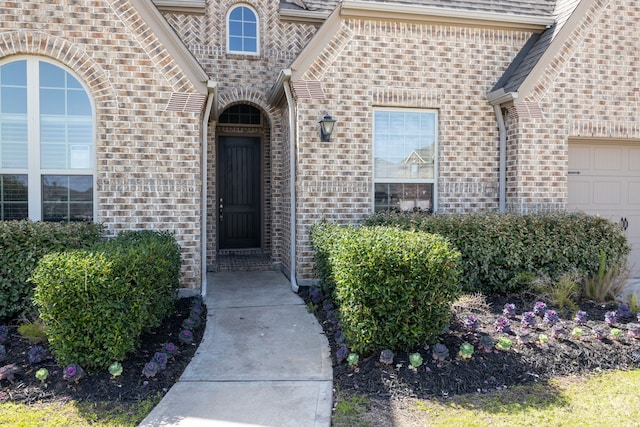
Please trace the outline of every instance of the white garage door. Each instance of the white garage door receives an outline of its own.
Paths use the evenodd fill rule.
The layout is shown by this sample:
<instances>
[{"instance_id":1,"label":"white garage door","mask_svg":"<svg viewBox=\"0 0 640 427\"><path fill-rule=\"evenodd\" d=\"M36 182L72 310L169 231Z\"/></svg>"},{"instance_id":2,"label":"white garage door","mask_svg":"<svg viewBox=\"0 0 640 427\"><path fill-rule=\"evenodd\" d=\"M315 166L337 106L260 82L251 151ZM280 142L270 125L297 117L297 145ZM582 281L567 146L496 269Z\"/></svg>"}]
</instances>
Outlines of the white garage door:
<instances>
[{"instance_id":1,"label":"white garage door","mask_svg":"<svg viewBox=\"0 0 640 427\"><path fill-rule=\"evenodd\" d=\"M578 210L608 218L626 227L627 238L633 248L629 258L629 265L632 269L632 276L640 277L640 144L624 144L612 142L610 143L573 143L569 145L568 206L570 210Z\"/></svg>"}]
</instances>

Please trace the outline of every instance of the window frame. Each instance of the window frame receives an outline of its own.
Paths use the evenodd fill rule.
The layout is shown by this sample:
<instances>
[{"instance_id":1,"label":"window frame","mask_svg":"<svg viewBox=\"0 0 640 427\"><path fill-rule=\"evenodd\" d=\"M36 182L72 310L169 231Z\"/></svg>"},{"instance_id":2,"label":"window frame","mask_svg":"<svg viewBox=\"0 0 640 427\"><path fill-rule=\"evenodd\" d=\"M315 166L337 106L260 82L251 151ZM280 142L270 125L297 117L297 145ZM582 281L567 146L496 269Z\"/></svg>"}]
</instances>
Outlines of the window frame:
<instances>
[{"instance_id":1,"label":"window frame","mask_svg":"<svg viewBox=\"0 0 640 427\"><path fill-rule=\"evenodd\" d=\"M372 181L373 183L371 192L372 212L376 212L376 184L432 184L432 204L430 208L432 212L436 212L438 208L438 186L439 168L438 164L439 152L439 110L435 109L403 107L387 107L379 106L372 109ZM376 113L381 111L409 113L419 113L432 114L434 118L433 155L433 178L376 178Z\"/></svg>"},{"instance_id":2,"label":"window frame","mask_svg":"<svg viewBox=\"0 0 640 427\"><path fill-rule=\"evenodd\" d=\"M65 65L46 57L27 55L17 55L0 61L0 67L19 61L26 61L27 115L27 168L0 168L0 175L27 175L28 213L28 219L34 221L43 221L44 190L42 182L44 176L92 176L92 216L91 221L96 221L97 211L97 124L95 102L88 87L80 76ZM88 99L91 110L92 127L91 131L92 139L90 148L91 152L89 159L91 163L90 168L41 168L41 147L40 72L39 68L41 62L52 65L71 75L81 86Z\"/></svg>"},{"instance_id":3,"label":"window frame","mask_svg":"<svg viewBox=\"0 0 640 427\"><path fill-rule=\"evenodd\" d=\"M261 38L260 35L260 18L255 8L251 5L247 3L238 3L231 6L227 12L225 20L226 28L226 49L229 54L239 55L260 56L260 51ZM256 51L236 50L231 49L231 25L230 19L233 12L240 8L247 8L254 15L256 22L255 21L256 41ZM244 43L244 36L242 36L243 41Z\"/></svg>"}]
</instances>

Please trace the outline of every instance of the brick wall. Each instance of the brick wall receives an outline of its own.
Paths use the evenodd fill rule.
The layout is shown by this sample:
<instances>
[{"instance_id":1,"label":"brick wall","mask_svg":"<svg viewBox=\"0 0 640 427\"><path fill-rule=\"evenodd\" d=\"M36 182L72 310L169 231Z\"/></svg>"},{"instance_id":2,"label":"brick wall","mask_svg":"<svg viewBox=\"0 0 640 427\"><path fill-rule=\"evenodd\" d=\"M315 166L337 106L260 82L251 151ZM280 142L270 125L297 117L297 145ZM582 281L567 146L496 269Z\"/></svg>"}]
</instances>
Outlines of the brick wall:
<instances>
[{"instance_id":1,"label":"brick wall","mask_svg":"<svg viewBox=\"0 0 640 427\"><path fill-rule=\"evenodd\" d=\"M24 2L4 2L0 14L0 60L7 60L14 55L33 55L51 59L75 73L85 85L94 103L96 118L96 221L104 223L111 235L119 230L140 229L173 230L183 249L182 285L186 287L198 287L200 282L200 126L200 113L173 112L165 110L171 93L196 93L193 87L129 3L121 0L97 1L42 0Z\"/></svg>"},{"instance_id":2,"label":"brick wall","mask_svg":"<svg viewBox=\"0 0 640 427\"><path fill-rule=\"evenodd\" d=\"M498 209L498 134L495 113L487 101L486 95L530 36L528 32L351 19L345 22L316 61L310 66L301 80L320 80L326 100L298 99L298 178L299 204L298 208L299 270L300 277L312 277L312 254L308 241L308 230L311 224L323 218L345 222L356 222L373 211L372 120L374 107L394 107L432 109L438 110L438 211L448 213ZM331 114L337 121L332 142L320 142L317 121L326 113Z\"/></svg>"},{"instance_id":3,"label":"brick wall","mask_svg":"<svg viewBox=\"0 0 640 427\"><path fill-rule=\"evenodd\" d=\"M571 139L595 139L617 143L621 141L640 141L640 59L638 55L640 6L635 0L608 1L599 0L594 2L574 30L524 102L537 103L542 113L540 118L515 118L519 125L513 131L511 146L518 146L514 159L514 171L510 177L510 185L519 189L510 201L514 210L531 210L542 204L547 208L565 208L567 199L568 144ZM510 115L514 117L518 113L512 110Z\"/></svg>"}]
</instances>

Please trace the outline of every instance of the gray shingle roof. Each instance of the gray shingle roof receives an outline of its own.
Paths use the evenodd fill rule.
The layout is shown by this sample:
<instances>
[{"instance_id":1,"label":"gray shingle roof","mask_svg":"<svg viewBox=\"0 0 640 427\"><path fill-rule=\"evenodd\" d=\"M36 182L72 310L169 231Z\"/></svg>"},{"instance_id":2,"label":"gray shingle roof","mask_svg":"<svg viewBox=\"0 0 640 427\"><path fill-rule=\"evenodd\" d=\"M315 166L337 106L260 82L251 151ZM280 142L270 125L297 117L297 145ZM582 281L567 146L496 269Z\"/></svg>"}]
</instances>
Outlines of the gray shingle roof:
<instances>
[{"instance_id":1,"label":"gray shingle roof","mask_svg":"<svg viewBox=\"0 0 640 427\"><path fill-rule=\"evenodd\" d=\"M502 89L506 92L517 91L551 44L581 0L368 0L373 2L457 9L467 11L490 12L513 15L520 15L555 18L556 23L540 35L535 35L523 49L492 90ZM341 0L280 0L282 8L331 13Z\"/></svg>"},{"instance_id":2,"label":"gray shingle roof","mask_svg":"<svg viewBox=\"0 0 640 427\"><path fill-rule=\"evenodd\" d=\"M531 72L546 51L577 6L580 0L559 0L555 11L556 23L540 35L535 42L530 45L525 46L516 60L492 90L503 88L505 92L513 92L517 91L526 78Z\"/></svg>"},{"instance_id":3,"label":"gray shingle roof","mask_svg":"<svg viewBox=\"0 0 640 427\"><path fill-rule=\"evenodd\" d=\"M553 16L556 4L567 0L370 0L376 2L447 8L474 11L490 12L547 17ZM308 10L332 12L340 0L301 0ZM300 8L294 4L300 4L300 0L281 0L281 7L289 9L292 8Z\"/></svg>"}]
</instances>

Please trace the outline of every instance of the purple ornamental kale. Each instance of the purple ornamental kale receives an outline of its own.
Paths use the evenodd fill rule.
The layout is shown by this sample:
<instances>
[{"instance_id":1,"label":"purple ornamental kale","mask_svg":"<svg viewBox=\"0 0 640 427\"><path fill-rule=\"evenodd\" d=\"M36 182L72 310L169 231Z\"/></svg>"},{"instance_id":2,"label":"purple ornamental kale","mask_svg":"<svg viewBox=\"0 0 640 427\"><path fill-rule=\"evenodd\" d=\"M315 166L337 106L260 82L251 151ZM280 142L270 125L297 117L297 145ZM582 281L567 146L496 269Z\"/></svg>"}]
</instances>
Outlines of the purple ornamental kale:
<instances>
[{"instance_id":1,"label":"purple ornamental kale","mask_svg":"<svg viewBox=\"0 0 640 427\"><path fill-rule=\"evenodd\" d=\"M511 330L510 321L506 317L500 316L494 323L494 327L496 331L496 332L503 333L509 333Z\"/></svg>"},{"instance_id":2,"label":"purple ornamental kale","mask_svg":"<svg viewBox=\"0 0 640 427\"><path fill-rule=\"evenodd\" d=\"M538 316L543 316L547 309L547 304L541 301L537 301L534 305L533 309L533 313Z\"/></svg>"},{"instance_id":3,"label":"purple ornamental kale","mask_svg":"<svg viewBox=\"0 0 640 427\"><path fill-rule=\"evenodd\" d=\"M178 349L177 348L174 344L169 342L162 345L161 352L165 353L168 357L174 357L177 353Z\"/></svg>"},{"instance_id":4,"label":"purple ornamental kale","mask_svg":"<svg viewBox=\"0 0 640 427\"><path fill-rule=\"evenodd\" d=\"M561 336L565 334L566 332L563 325L558 323L557 323L552 326L550 334L552 338L557 339Z\"/></svg>"},{"instance_id":5,"label":"purple ornamental kale","mask_svg":"<svg viewBox=\"0 0 640 427\"><path fill-rule=\"evenodd\" d=\"M182 321L182 327L185 329L193 330L199 327L200 325L200 321L199 317L190 317Z\"/></svg>"},{"instance_id":6,"label":"purple ornamental kale","mask_svg":"<svg viewBox=\"0 0 640 427\"><path fill-rule=\"evenodd\" d=\"M30 348L27 353L29 362L31 364L36 364L42 362L46 357L47 356L46 351L42 346L35 346L31 348Z\"/></svg>"},{"instance_id":7,"label":"purple ornamental kale","mask_svg":"<svg viewBox=\"0 0 640 427\"><path fill-rule=\"evenodd\" d=\"M586 324L587 322L588 315L587 314L585 311L578 311L575 316L574 321L579 324Z\"/></svg>"},{"instance_id":8,"label":"purple ornamental kale","mask_svg":"<svg viewBox=\"0 0 640 427\"><path fill-rule=\"evenodd\" d=\"M199 318L203 313L204 309L202 305L196 305L198 306L194 306L191 308L189 317L197 317Z\"/></svg>"},{"instance_id":9,"label":"purple ornamental kale","mask_svg":"<svg viewBox=\"0 0 640 427\"><path fill-rule=\"evenodd\" d=\"M534 328L536 325L536 316L534 312L524 312L522 316L521 325L524 327Z\"/></svg>"},{"instance_id":10,"label":"purple ornamental kale","mask_svg":"<svg viewBox=\"0 0 640 427\"><path fill-rule=\"evenodd\" d=\"M558 314L553 310L546 310L544 316L543 321L548 324L555 325L559 320Z\"/></svg>"},{"instance_id":11,"label":"purple ornamental kale","mask_svg":"<svg viewBox=\"0 0 640 427\"><path fill-rule=\"evenodd\" d=\"M533 335L529 329L525 327L523 327L518 330L517 335L519 341L523 344L528 344L532 342L533 340Z\"/></svg>"},{"instance_id":12,"label":"purple ornamental kale","mask_svg":"<svg viewBox=\"0 0 640 427\"><path fill-rule=\"evenodd\" d=\"M484 335L480 337L479 343L479 347L485 351L486 353L490 353L492 350L495 344L494 340L489 336L488 335Z\"/></svg>"},{"instance_id":13,"label":"purple ornamental kale","mask_svg":"<svg viewBox=\"0 0 640 427\"><path fill-rule=\"evenodd\" d=\"M595 335L598 340L603 341L607 336L607 331L605 328L598 326L594 328L593 331Z\"/></svg>"},{"instance_id":14,"label":"purple ornamental kale","mask_svg":"<svg viewBox=\"0 0 640 427\"><path fill-rule=\"evenodd\" d=\"M449 357L449 351L447 347L443 344L439 343L433 346L432 353L432 358L437 361L441 362L445 360Z\"/></svg>"},{"instance_id":15,"label":"purple ornamental kale","mask_svg":"<svg viewBox=\"0 0 640 427\"><path fill-rule=\"evenodd\" d=\"M14 380L14 375L20 370L17 366L16 364L9 364L11 365L6 365L1 367L0 370L0 380L6 379L8 381L13 384Z\"/></svg>"},{"instance_id":16,"label":"purple ornamental kale","mask_svg":"<svg viewBox=\"0 0 640 427\"><path fill-rule=\"evenodd\" d=\"M151 361L146 364L143 368L142 373L145 377L149 378L153 377L158 373L160 369L159 365L155 362Z\"/></svg>"},{"instance_id":17,"label":"purple ornamental kale","mask_svg":"<svg viewBox=\"0 0 640 427\"><path fill-rule=\"evenodd\" d=\"M70 382L72 381L76 383L85 377L85 372L79 365L75 364L71 364L64 368L63 373L63 379Z\"/></svg>"},{"instance_id":18,"label":"purple ornamental kale","mask_svg":"<svg viewBox=\"0 0 640 427\"><path fill-rule=\"evenodd\" d=\"M510 303L506 303L504 306L503 311L503 315L507 317L515 317L515 304Z\"/></svg>"},{"instance_id":19,"label":"purple ornamental kale","mask_svg":"<svg viewBox=\"0 0 640 427\"><path fill-rule=\"evenodd\" d=\"M394 354L391 350L387 349L381 352L379 359L380 362L384 364L391 365L393 362L394 358Z\"/></svg>"},{"instance_id":20,"label":"purple ornamental kale","mask_svg":"<svg viewBox=\"0 0 640 427\"><path fill-rule=\"evenodd\" d=\"M162 370L166 369L166 366L168 361L168 357L166 353L160 352L156 352L151 360L157 364L158 364L159 369Z\"/></svg>"},{"instance_id":21,"label":"purple ornamental kale","mask_svg":"<svg viewBox=\"0 0 640 427\"><path fill-rule=\"evenodd\" d=\"M327 299L326 298L323 302L323 309L328 312L328 311L332 311L335 310L335 306Z\"/></svg>"},{"instance_id":22,"label":"purple ornamental kale","mask_svg":"<svg viewBox=\"0 0 640 427\"><path fill-rule=\"evenodd\" d=\"M323 296L322 291L319 287L315 286L312 286L309 291L309 295L313 304L318 304L323 301Z\"/></svg>"},{"instance_id":23,"label":"purple ornamental kale","mask_svg":"<svg viewBox=\"0 0 640 427\"><path fill-rule=\"evenodd\" d=\"M638 324L630 324L629 327L628 332L628 336L631 338L636 339L640 339L640 325Z\"/></svg>"},{"instance_id":24,"label":"purple ornamental kale","mask_svg":"<svg viewBox=\"0 0 640 427\"><path fill-rule=\"evenodd\" d=\"M346 341L346 339L343 333L339 328L335 333L334 335L334 339L336 342L336 343L341 345L345 343Z\"/></svg>"},{"instance_id":25,"label":"purple ornamental kale","mask_svg":"<svg viewBox=\"0 0 640 427\"><path fill-rule=\"evenodd\" d=\"M609 325L614 325L617 321L617 312L615 311L607 311L604 316L604 318L605 322Z\"/></svg>"},{"instance_id":26,"label":"purple ornamental kale","mask_svg":"<svg viewBox=\"0 0 640 427\"><path fill-rule=\"evenodd\" d=\"M191 330L187 329L183 329L179 334L179 341L185 344L191 344L193 341L193 334Z\"/></svg>"},{"instance_id":27,"label":"purple ornamental kale","mask_svg":"<svg viewBox=\"0 0 640 427\"><path fill-rule=\"evenodd\" d=\"M623 319L630 319L633 317L633 313L628 305L624 304L620 304L618 305L617 314L618 318Z\"/></svg>"},{"instance_id":28,"label":"purple ornamental kale","mask_svg":"<svg viewBox=\"0 0 640 427\"><path fill-rule=\"evenodd\" d=\"M338 363L340 363L345 360L348 356L349 352L346 346L342 345L337 349L336 354L336 359Z\"/></svg>"},{"instance_id":29,"label":"purple ornamental kale","mask_svg":"<svg viewBox=\"0 0 640 427\"><path fill-rule=\"evenodd\" d=\"M473 315L469 315L468 317L464 319L463 323L463 327L467 330L474 332L478 329L478 321L477 317Z\"/></svg>"}]
</instances>

